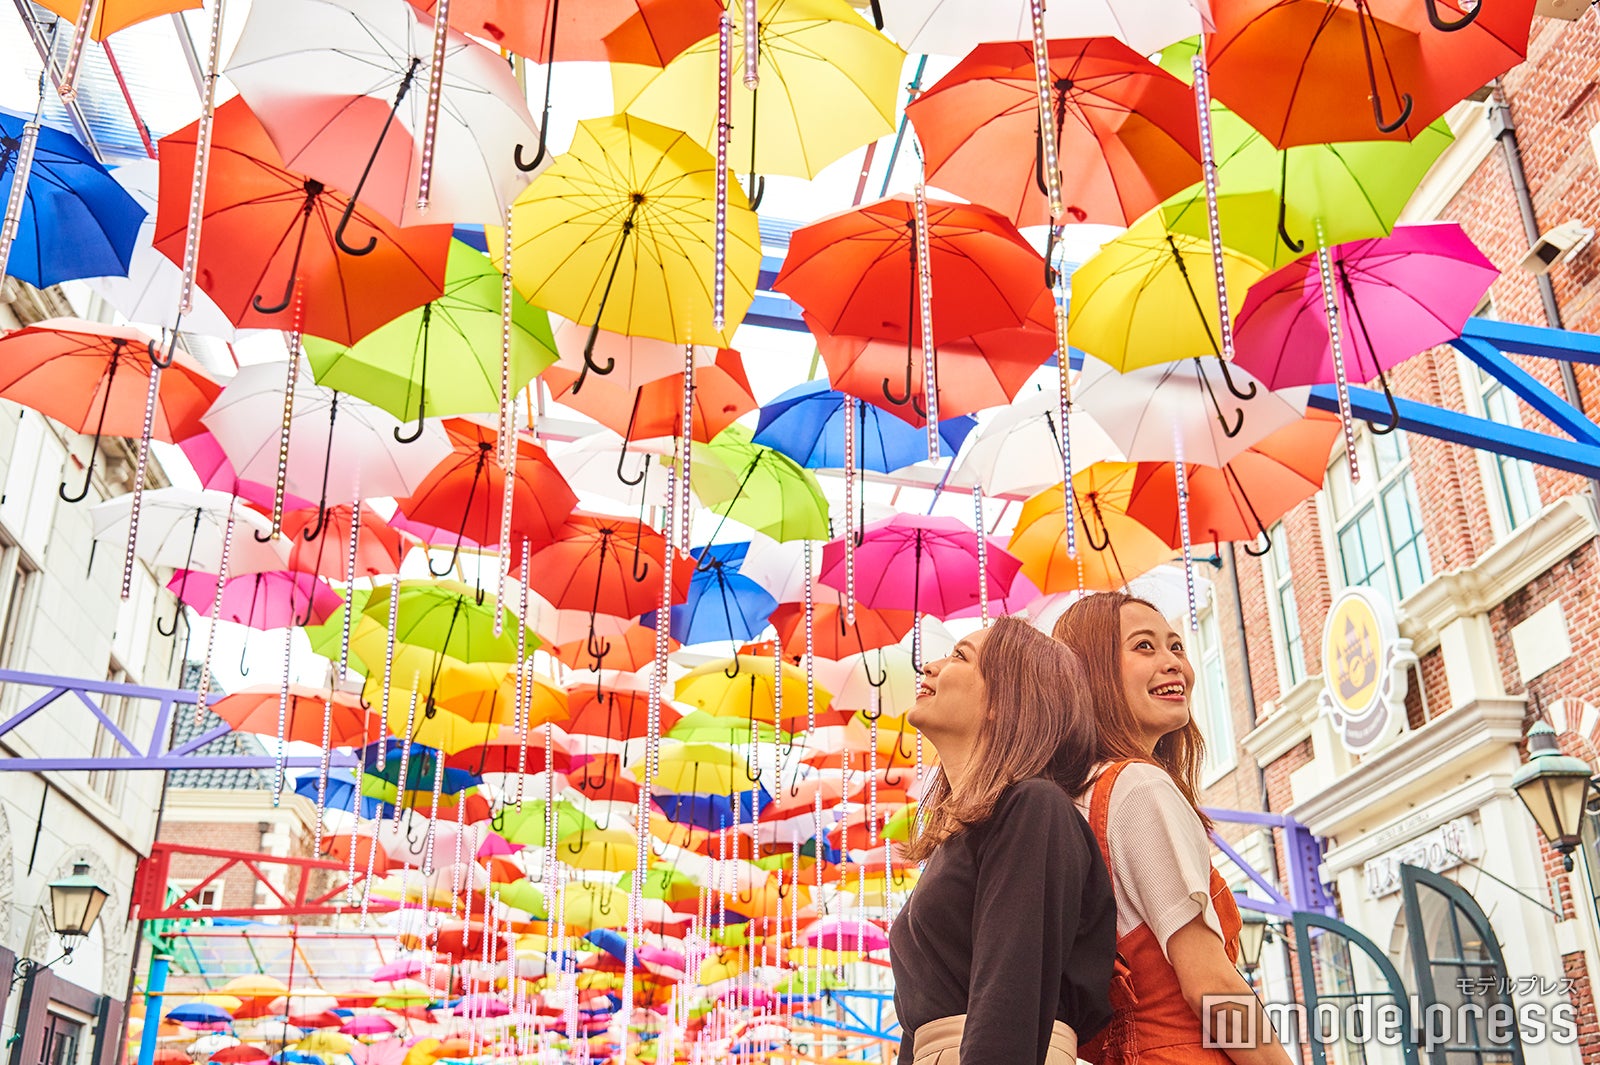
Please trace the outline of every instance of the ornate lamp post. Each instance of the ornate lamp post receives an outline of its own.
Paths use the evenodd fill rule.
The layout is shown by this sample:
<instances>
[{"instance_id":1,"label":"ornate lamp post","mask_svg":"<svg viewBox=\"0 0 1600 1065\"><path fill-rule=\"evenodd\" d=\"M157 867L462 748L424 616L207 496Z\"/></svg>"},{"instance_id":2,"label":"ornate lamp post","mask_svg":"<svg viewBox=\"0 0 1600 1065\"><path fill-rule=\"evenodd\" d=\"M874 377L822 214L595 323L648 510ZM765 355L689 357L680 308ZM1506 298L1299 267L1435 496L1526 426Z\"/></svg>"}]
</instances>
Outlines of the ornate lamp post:
<instances>
[{"instance_id":1,"label":"ornate lamp post","mask_svg":"<svg viewBox=\"0 0 1600 1065\"><path fill-rule=\"evenodd\" d=\"M1582 760L1561 754L1554 729L1547 722L1539 721L1527 731L1528 760L1513 776L1512 785L1550 845L1562 854L1566 870L1573 870L1572 852L1582 843L1582 826L1591 784L1591 767Z\"/></svg>"},{"instance_id":2,"label":"ornate lamp post","mask_svg":"<svg viewBox=\"0 0 1600 1065\"><path fill-rule=\"evenodd\" d=\"M15 962L12 982L14 987L38 969L48 968L70 956L92 929L110 893L91 877L88 863L81 861L75 864L72 875L48 884L51 907L51 927L60 938L64 953L46 964L28 958L20 958Z\"/></svg>"}]
</instances>

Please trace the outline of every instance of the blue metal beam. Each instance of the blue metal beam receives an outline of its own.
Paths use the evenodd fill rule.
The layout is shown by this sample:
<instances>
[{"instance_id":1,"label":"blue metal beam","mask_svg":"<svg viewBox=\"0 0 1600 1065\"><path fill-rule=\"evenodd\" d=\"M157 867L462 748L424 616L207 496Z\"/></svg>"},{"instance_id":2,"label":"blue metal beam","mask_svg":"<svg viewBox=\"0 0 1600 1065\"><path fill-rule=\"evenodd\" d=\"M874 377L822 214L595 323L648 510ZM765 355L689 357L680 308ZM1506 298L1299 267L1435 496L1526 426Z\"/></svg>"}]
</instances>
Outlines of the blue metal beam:
<instances>
[{"instance_id":1,"label":"blue metal beam","mask_svg":"<svg viewBox=\"0 0 1600 1065\"><path fill-rule=\"evenodd\" d=\"M1532 326L1475 317L1469 318L1462 331L1462 338L1487 342L1503 352L1557 359L1592 365L1600 365L1600 336L1546 327Z\"/></svg>"},{"instance_id":2,"label":"blue metal beam","mask_svg":"<svg viewBox=\"0 0 1600 1065\"><path fill-rule=\"evenodd\" d=\"M1600 446L1600 427L1516 363L1496 345L1485 340L1464 336L1451 343L1467 358L1516 394L1531 407L1575 439Z\"/></svg>"}]
</instances>

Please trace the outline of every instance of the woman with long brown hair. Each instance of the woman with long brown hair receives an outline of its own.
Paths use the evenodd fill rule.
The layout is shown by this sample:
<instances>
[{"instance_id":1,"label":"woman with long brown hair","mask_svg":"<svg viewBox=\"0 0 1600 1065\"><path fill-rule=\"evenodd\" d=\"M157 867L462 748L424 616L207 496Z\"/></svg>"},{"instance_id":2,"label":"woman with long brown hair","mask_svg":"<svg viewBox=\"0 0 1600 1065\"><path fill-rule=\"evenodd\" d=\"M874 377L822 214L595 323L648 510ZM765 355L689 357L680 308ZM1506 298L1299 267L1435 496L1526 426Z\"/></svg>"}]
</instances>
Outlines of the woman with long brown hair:
<instances>
[{"instance_id":1,"label":"woman with long brown hair","mask_svg":"<svg viewBox=\"0 0 1600 1065\"><path fill-rule=\"evenodd\" d=\"M1086 662L1087 690L1098 726L1094 778L1078 797L1078 807L1087 817L1111 874L1116 900L1117 951L1121 962L1113 996L1114 1019L1100 1038L1081 1052L1098 1065L1288 1065L1290 1060L1235 965L1241 921L1231 890L1209 862L1208 820L1198 807L1198 772L1205 742L1189 711L1195 674L1181 636L1153 604L1122 592L1089 595L1073 604L1055 624L1053 635ZM1202 1037L1205 1031L1258 1033L1253 1045L1216 1049ZM1249 1019L1231 1015L1251 1011Z\"/></svg>"},{"instance_id":2,"label":"woman with long brown hair","mask_svg":"<svg viewBox=\"0 0 1600 1065\"><path fill-rule=\"evenodd\" d=\"M900 1065L1074 1065L1078 1040L1097 1033L1110 1016L1108 989L1114 958L1115 914L1110 885L1096 841L1071 798L1085 787L1096 749L1095 723L1081 697L1083 674L1071 652L1018 618L1004 618L958 642L949 656L926 665L910 721L939 753L939 772L920 801L917 828L902 855L927 866L890 932L896 1010L902 1029Z\"/></svg>"}]
</instances>

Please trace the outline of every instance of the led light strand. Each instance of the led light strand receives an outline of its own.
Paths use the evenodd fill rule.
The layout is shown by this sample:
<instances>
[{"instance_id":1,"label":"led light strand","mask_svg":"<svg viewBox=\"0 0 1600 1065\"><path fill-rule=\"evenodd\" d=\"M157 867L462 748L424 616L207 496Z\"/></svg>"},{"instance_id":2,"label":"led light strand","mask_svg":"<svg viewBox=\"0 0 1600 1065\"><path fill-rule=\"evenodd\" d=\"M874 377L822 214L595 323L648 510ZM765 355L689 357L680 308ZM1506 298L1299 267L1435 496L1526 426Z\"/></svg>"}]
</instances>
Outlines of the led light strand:
<instances>
[{"instance_id":1,"label":"led light strand","mask_svg":"<svg viewBox=\"0 0 1600 1065\"><path fill-rule=\"evenodd\" d=\"M1058 407L1058 431L1063 473L1063 496L1066 548L1069 559L1077 556L1075 497L1073 489L1073 464L1071 446L1071 423L1070 418L1072 403L1070 355L1068 340L1068 314L1063 300L1059 300L1055 308L1059 392Z\"/></svg>"},{"instance_id":2,"label":"led light strand","mask_svg":"<svg viewBox=\"0 0 1600 1065\"><path fill-rule=\"evenodd\" d=\"M197 127L194 162L191 180L189 208L181 270L179 315L192 312L194 305L193 297L208 175L223 16L225 0L213 0L211 24L202 94L202 108Z\"/></svg>"},{"instance_id":3,"label":"led light strand","mask_svg":"<svg viewBox=\"0 0 1600 1065\"><path fill-rule=\"evenodd\" d=\"M0 225L0 284L6 279L9 258L20 226L21 214L25 205L40 124L37 114L34 119L24 125L13 169L12 185L8 199L4 221Z\"/></svg>"},{"instance_id":4,"label":"led light strand","mask_svg":"<svg viewBox=\"0 0 1600 1065\"><path fill-rule=\"evenodd\" d=\"M455 917L460 909L459 898L461 890L461 877L463 853L463 839L465 832L465 796L461 795L456 805L457 818L452 867L452 883L451 916Z\"/></svg>"},{"instance_id":5,"label":"led light strand","mask_svg":"<svg viewBox=\"0 0 1600 1065\"><path fill-rule=\"evenodd\" d=\"M981 487L975 483L971 489L975 513L980 616L980 624L986 628L990 622L988 568L988 541L983 503L983 496Z\"/></svg>"},{"instance_id":6,"label":"led light strand","mask_svg":"<svg viewBox=\"0 0 1600 1065\"><path fill-rule=\"evenodd\" d=\"M377 818L374 817L374 833L369 845L365 873L362 883L362 893L360 905L361 927L365 928L368 915L370 899L370 890L375 870L375 857L377 849ZM359 811L359 798L356 806Z\"/></svg>"},{"instance_id":7,"label":"led light strand","mask_svg":"<svg viewBox=\"0 0 1600 1065\"><path fill-rule=\"evenodd\" d=\"M917 280L920 302L920 320L924 361L924 398L929 461L937 461L940 457L940 448L936 350L933 338L933 280L931 270L931 236L928 224L928 211L925 185L919 181L915 189L915 210L916 226L914 235L917 264Z\"/></svg>"},{"instance_id":8,"label":"led light strand","mask_svg":"<svg viewBox=\"0 0 1600 1065\"><path fill-rule=\"evenodd\" d=\"M91 31L103 0L83 0L78 19L75 24L72 44L58 84L58 91L63 100L70 102L76 98L78 73L84 49L91 35Z\"/></svg>"},{"instance_id":9,"label":"led light strand","mask_svg":"<svg viewBox=\"0 0 1600 1065\"><path fill-rule=\"evenodd\" d=\"M1360 473L1347 375L1342 349L1342 331L1330 255L1325 241L1322 223L1319 218L1316 223L1317 259L1334 372L1339 416L1349 476L1352 483L1360 482Z\"/></svg>"},{"instance_id":10,"label":"led light strand","mask_svg":"<svg viewBox=\"0 0 1600 1065\"><path fill-rule=\"evenodd\" d=\"M846 573L845 602L845 620L847 625L855 624L856 580L856 561L855 557L856 537L855 474L857 425L857 400L847 395L844 407L843 430L845 454L844 513L845 563ZM807 581L808 595L810 590L810 575L808 566Z\"/></svg>"},{"instance_id":11,"label":"led light strand","mask_svg":"<svg viewBox=\"0 0 1600 1065\"><path fill-rule=\"evenodd\" d=\"M754 91L759 87L759 39L758 0L744 0L743 11L743 83L746 89Z\"/></svg>"},{"instance_id":12,"label":"led light strand","mask_svg":"<svg viewBox=\"0 0 1600 1065\"><path fill-rule=\"evenodd\" d=\"M449 33L448 20L450 0L435 0L434 20L434 35L419 166L418 196L416 205L419 212L426 212L430 203L434 156L437 145L438 121L445 73Z\"/></svg>"},{"instance_id":13,"label":"led light strand","mask_svg":"<svg viewBox=\"0 0 1600 1065\"><path fill-rule=\"evenodd\" d=\"M494 618L494 634L497 638L503 633L506 586L511 566L510 547L516 483L516 464L518 456L517 413L516 397L511 390L513 307L513 286L510 270L512 247L512 211L508 208L503 229L505 270L501 277L501 358L499 443L501 469L503 480L496 595L497 608Z\"/></svg>"},{"instance_id":14,"label":"led light strand","mask_svg":"<svg viewBox=\"0 0 1600 1065\"><path fill-rule=\"evenodd\" d=\"M1050 216L1052 220L1059 220L1063 213L1062 189L1058 151L1058 133L1055 122L1048 41L1045 25L1045 0L1031 0L1032 46L1038 100L1039 134Z\"/></svg>"},{"instance_id":15,"label":"led light strand","mask_svg":"<svg viewBox=\"0 0 1600 1065\"><path fill-rule=\"evenodd\" d=\"M803 615L805 644L807 719L806 729L808 742L815 728L816 700L816 688L814 672L815 649L814 616L814 591L812 575L813 565L813 542L807 539L803 545L804 611Z\"/></svg>"},{"instance_id":16,"label":"led light strand","mask_svg":"<svg viewBox=\"0 0 1600 1065\"><path fill-rule=\"evenodd\" d=\"M523 806L526 778L527 746L531 724L531 692L519 674L519 721L517 734L519 747L518 762L518 777L515 795L515 800L519 813ZM517 617L519 663L526 657L526 620L528 613L528 568L529 538L523 537L521 542L522 552L521 580L519 584L519 600ZM547 729L546 734L547 745L545 771L551 770Z\"/></svg>"},{"instance_id":17,"label":"led light strand","mask_svg":"<svg viewBox=\"0 0 1600 1065\"><path fill-rule=\"evenodd\" d=\"M125 548L120 593L121 601L130 599L135 561L135 549L141 516L143 489L148 468L151 436L153 432L162 367L153 362L150 368L146 403L141 435L138 448L129 518L129 534ZM120 351L112 357L121 358Z\"/></svg>"},{"instance_id":18,"label":"led light strand","mask_svg":"<svg viewBox=\"0 0 1600 1065\"><path fill-rule=\"evenodd\" d=\"M691 496L693 427L693 396L695 387L694 372L694 349L692 343L685 343L683 385L683 399L680 426L683 440L680 480L681 497L678 503L680 547L685 551L689 551L689 543L692 508Z\"/></svg>"},{"instance_id":19,"label":"led light strand","mask_svg":"<svg viewBox=\"0 0 1600 1065\"><path fill-rule=\"evenodd\" d=\"M1192 58L1191 63L1202 152L1202 164L1208 223L1217 296L1218 322L1222 358L1231 361L1234 356L1234 341L1228 295L1218 201L1218 178L1211 118L1211 103L1204 51L1204 36L1200 53Z\"/></svg>"},{"instance_id":20,"label":"led light strand","mask_svg":"<svg viewBox=\"0 0 1600 1065\"><path fill-rule=\"evenodd\" d=\"M1193 568L1193 556L1190 525L1188 479L1180 429L1174 426L1175 458L1174 466L1177 495L1181 545L1188 613L1188 624L1191 632L1198 632L1197 598Z\"/></svg>"},{"instance_id":21,"label":"led light strand","mask_svg":"<svg viewBox=\"0 0 1600 1065\"><path fill-rule=\"evenodd\" d=\"M390 693L392 681L395 643L398 615L398 599L401 588L401 579L397 573L392 579L389 592L386 650L384 664L382 702L382 715L387 723L389 715ZM387 746L386 742L379 748L377 765L380 772L384 771ZM410 734L410 723L407 725L407 740ZM352 605L347 603L347 614Z\"/></svg>"},{"instance_id":22,"label":"led light strand","mask_svg":"<svg viewBox=\"0 0 1600 1065\"><path fill-rule=\"evenodd\" d=\"M289 451L299 368L300 350L299 315L296 315L296 329L291 333L279 441L278 461L275 480L271 538L280 539L286 487Z\"/></svg>"},{"instance_id":23,"label":"led light strand","mask_svg":"<svg viewBox=\"0 0 1600 1065\"><path fill-rule=\"evenodd\" d=\"M357 865L356 850L361 820L360 785L361 770L359 759L356 766L352 767L352 783L353 793L356 797L352 807L352 821L349 839L347 881L345 895L347 905L355 903L355 888ZM364 752L370 741L370 715L363 715L361 750Z\"/></svg>"},{"instance_id":24,"label":"led light strand","mask_svg":"<svg viewBox=\"0 0 1600 1065\"><path fill-rule=\"evenodd\" d=\"M342 621L340 655L337 665L339 680L342 684L348 675L350 637L352 630L352 618L355 580L358 562L359 540L361 529L361 496L358 480L353 494L346 560L346 591L348 599Z\"/></svg>"},{"instance_id":25,"label":"led light strand","mask_svg":"<svg viewBox=\"0 0 1600 1065\"><path fill-rule=\"evenodd\" d=\"M713 328L720 333L725 325L727 212L728 208L728 150L730 131L731 45L733 27L731 18L725 11L719 22L718 53L718 107L716 151L713 294Z\"/></svg>"},{"instance_id":26,"label":"led light strand","mask_svg":"<svg viewBox=\"0 0 1600 1065\"><path fill-rule=\"evenodd\" d=\"M434 769L431 802L427 828L426 829L422 870L425 875L431 876L434 870L433 862L436 844L438 811L443 784L444 762L442 752L437 752L433 755Z\"/></svg>"},{"instance_id":27,"label":"led light strand","mask_svg":"<svg viewBox=\"0 0 1600 1065\"><path fill-rule=\"evenodd\" d=\"M407 788L412 742L418 698L418 688L420 680L420 672L414 672L412 680L405 732L402 741L397 779L397 792L393 815L393 827L398 829L403 814L405 793Z\"/></svg>"},{"instance_id":28,"label":"led light strand","mask_svg":"<svg viewBox=\"0 0 1600 1065\"><path fill-rule=\"evenodd\" d=\"M275 762L275 771L272 804L275 808L279 806L285 778L286 745L285 738L290 691L291 662L293 627L286 627L284 633L284 644L277 719L277 735L278 746ZM219 577L219 587L223 583Z\"/></svg>"},{"instance_id":29,"label":"led light strand","mask_svg":"<svg viewBox=\"0 0 1600 1065\"><path fill-rule=\"evenodd\" d=\"M881 712L877 707L880 690L874 687L871 691L869 699L873 705L868 727L869 735L869 759L868 802L867 816L869 827L869 846L877 846L877 825L876 821L877 807L879 719Z\"/></svg>"},{"instance_id":30,"label":"led light strand","mask_svg":"<svg viewBox=\"0 0 1600 1065\"><path fill-rule=\"evenodd\" d=\"M215 647L215 636L220 614L223 588L229 574L232 544L236 523L236 510L237 500L230 500L228 514L225 525L216 585L209 617L206 650L197 684L195 724L200 725L208 709L208 699L211 682L211 664Z\"/></svg>"}]
</instances>

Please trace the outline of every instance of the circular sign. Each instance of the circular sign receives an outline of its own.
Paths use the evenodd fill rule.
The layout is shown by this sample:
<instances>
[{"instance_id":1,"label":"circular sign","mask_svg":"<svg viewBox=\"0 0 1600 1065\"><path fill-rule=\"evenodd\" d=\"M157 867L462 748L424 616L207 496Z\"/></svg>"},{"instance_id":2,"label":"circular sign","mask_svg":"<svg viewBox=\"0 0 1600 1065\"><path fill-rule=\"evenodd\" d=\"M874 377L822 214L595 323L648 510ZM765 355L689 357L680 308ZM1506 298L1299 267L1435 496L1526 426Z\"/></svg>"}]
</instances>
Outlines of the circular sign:
<instances>
[{"instance_id":1,"label":"circular sign","mask_svg":"<svg viewBox=\"0 0 1600 1065\"><path fill-rule=\"evenodd\" d=\"M1398 634L1391 610L1374 593L1364 588L1346 588L1332 604L1323 630L1324 705L1331 715L1345 745L1353 753L1363 753L1391 737L1397 724L1404 721L1403 711L1396 712L1393 702L1404 699L1404 687L1397 688L1393 674L1399 648Z\"/></svg>"}]
</instances>

